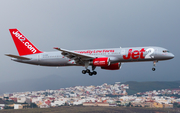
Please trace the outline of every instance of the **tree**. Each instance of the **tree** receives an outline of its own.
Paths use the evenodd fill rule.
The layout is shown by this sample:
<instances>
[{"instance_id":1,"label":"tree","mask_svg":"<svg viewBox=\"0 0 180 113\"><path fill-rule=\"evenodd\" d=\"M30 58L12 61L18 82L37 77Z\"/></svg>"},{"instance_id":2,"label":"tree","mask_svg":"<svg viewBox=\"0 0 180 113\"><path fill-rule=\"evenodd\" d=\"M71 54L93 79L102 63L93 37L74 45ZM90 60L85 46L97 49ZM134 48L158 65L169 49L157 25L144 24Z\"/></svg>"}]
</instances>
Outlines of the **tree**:
<instances>
[{"instance_id":1,"label":"tree","mask_svg":"<svg viewBox=\"0 0 180 113\"><path fill-rule=\"evenodd\" d=\"M116 101L117 106L121 106L121 101Z\"/></svg>"},{"instance_id":2,"label":"tree","mask_svg":"<svg viewBox=\"0 0 180 113\"><path fill-rule=\"evenodd\" d=\"M30 106L32 108L38 108L38 107L35 103L31 103Z\"/></svg>"},{"instance_id":3,"label":"tree","mask_svg":"<svg viewBox=\"0 0 180 113\"><path fill-rule=\"evenodd\" d=\"M130 103L125 106L127 107L131 107L131 102L128 102Z\"/></svg>"},{"instance_id":4,"label":"tree","mask_svg":"<svg viewBox=\"0 0 180 113\"><path fill-rule=\"evenodd\" d=\"M5 105L4 109L14 109L14 107L6 106Z\"/></svg>"},{"instance_id":5,"label":"tree","mask_svg":"<svg viewBox=\"0 0 180 113\"><path fill-rule=\"evenodd\" d=\"M176 108L180 108L180 103L179 105L176 101L174 104L173 102L173 107Z\"/></svg>"}]
</instances>

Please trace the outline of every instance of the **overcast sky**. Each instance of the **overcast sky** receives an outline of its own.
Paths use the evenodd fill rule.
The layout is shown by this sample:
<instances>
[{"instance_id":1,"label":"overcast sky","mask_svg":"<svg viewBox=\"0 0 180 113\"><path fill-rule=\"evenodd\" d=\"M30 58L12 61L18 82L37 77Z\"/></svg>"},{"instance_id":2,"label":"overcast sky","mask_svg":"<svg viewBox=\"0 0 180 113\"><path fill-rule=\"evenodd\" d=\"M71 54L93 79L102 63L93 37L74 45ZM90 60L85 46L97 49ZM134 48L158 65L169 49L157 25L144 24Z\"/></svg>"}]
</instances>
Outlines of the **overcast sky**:
<instances>
[{"instance_id":1,"label":"overcast sky","mask_svg":"<svg viewBox=\"0 0 180 113\"><path fill-rule=\"evenodd\" d=\"M12 81L39 78L54 75L58 75L65 79L78 79L80 85L83 80L87 80L93 81L98 79L101 85L101 82L112 83L118 81L122 82L127 81L167 81L180 80L180 70L179 66L180 60L180 14L180 0L105 0L1 0L0 7L0 51L0 83ZM166 48L172 52L175 56L175 58L171 60L159 62L157 64L155 73L151 70L153 66L153 62L131 63L127 63L123 64L121 70L113 71L102 70L98 68L95 70L99 73L95 76L90 77L88 74L84 75L81 72L85 67L61 67L57 68L53 67L43 67L19 63L9 60L12 59L3 54L9 53L19 55L16 49L8 29L17 28L39 49L43 51L57 51L52 48L55 47L59 47L70 50L86 49L111 48L143 46L158 46Z\"/></svg>"}]
</instances>

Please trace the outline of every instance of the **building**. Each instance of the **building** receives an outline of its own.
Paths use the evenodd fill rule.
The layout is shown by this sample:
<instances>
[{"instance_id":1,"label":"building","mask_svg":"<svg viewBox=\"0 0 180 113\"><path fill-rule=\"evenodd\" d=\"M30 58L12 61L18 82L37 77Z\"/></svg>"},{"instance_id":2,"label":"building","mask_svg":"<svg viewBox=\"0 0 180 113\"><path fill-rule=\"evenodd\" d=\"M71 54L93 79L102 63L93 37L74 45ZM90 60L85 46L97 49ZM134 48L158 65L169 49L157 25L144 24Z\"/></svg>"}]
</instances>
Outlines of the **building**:
<instances>
[{"instance_id":1,"label":"building","mask_svg":"<svg viewBox=\"0 0 180 113\"><path fill-rule=\"evenodd\" d=\"M23 105L19 104L14 104L14 109L23 109Z\"/></svg>"},{"instance_id":2,"label":"building","mask_svg":"<svg viewBox=\"0 0 180 113\"><path fill-rule=\"evenodd\" d=\"M85 102L84 101L83 106L95 106L95 103L93 102Z\"/></svg>"},{"instance_id":3,"label":"building","mask_svg":"<svg viewBox=\"0 0 180 113\"><path fill-rule=\"evenodd\" d=\"M96 102L95 105L98 106L109 106L109 103L105 102Z\"/></svg>"},{"instance_id":4,"label":"building","mask_svg":"<svg viewBox=\"0 0 180 113\"><path fill-rule=\"evenodd\" d=\"M163 108L173 108L173 104L163 104Z\"/></svg>"},{"instance_id":5,"label":"building","mask_svg":"<svg viewBox=\"0 0 180 113\"><path fill-rule=\"evenodd\" d=\"M21 97L17 98L17 103L26 103L30 104L31 103L31 99L26 97Z\"/></svg>"},{"instance_id":6,"label":"building","mask_svg":"<svg viewBox=\"0 0 180 113\"><path fill-rule=\"evenodd\" d=\"M109 106L109 103L105 102L86 102L82 104L84 105L82 106Z\"/></svg>"},{"instance_id":7,"label":"building","mask_svg":"<svg viewBox=\"0 0 180 113\"><path fill-rule=\"evenodd\" d=\"M158 108L163 108L163 104L155 102L153 103L153 107Z\"/></svg>"}]
</instances>

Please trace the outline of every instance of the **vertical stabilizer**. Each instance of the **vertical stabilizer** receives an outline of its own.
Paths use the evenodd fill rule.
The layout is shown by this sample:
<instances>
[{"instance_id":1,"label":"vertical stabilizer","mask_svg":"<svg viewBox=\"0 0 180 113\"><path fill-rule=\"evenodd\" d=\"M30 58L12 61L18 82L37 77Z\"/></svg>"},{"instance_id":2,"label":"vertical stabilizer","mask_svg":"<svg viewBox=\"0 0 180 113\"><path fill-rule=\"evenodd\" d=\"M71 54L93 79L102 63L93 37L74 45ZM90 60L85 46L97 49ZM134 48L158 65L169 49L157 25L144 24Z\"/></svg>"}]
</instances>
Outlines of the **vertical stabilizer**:
<instances>
[{"instance_id":1,"label":"vertical stabilizer","mask_svg":"<svg viewBox=\"0 0 180 113\"><path fill-rule=\"evenodd\" d=\"M19 30L15 29L9 29L10 32L15 44L17 49L20 56L34 54L41 53L43 52L39 50L26 38Z\"/></svg>"}]
</instances>

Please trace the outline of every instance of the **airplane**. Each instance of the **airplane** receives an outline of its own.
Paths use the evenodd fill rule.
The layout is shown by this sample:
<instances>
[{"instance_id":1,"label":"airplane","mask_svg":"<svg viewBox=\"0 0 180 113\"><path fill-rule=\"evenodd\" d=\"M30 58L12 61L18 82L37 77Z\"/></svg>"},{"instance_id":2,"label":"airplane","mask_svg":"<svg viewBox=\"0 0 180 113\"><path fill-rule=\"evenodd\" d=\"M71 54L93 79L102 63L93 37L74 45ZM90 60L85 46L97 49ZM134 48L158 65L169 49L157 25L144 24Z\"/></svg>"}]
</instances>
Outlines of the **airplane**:
<instances>
[{"instance_id":1,"label":"airplane","mask_svg":"<svg viewBox=\"0 0 180 113\"><path fill-rule=\"evenodd\" d=\"M47 52L41 51L30 42L19 30L15 28L16 29L9 29L11 35L18 51L19 55L5 54L7 56L12 57L11 60L22 63L24 63L42 66L54 66L58 67L63 66L84 66L86 70L82 70L83 75L84 74L88 73L90 76L98 74L95 70L96 67L101 67L101 69L110 70L117 70L121 69L122 65L122 63L131 62L138 62L151 61L153 62L153 66L152 70L155 71L155 66L158 61L167 60L174 58L174 55L164 48L155 46L141 47L113 48L103 49L99 49L77 50L68 50L56 47L53 48L59 51ZM87 67L91 66L92 67L92 71Z\"/></svg>"}]
</instances>

